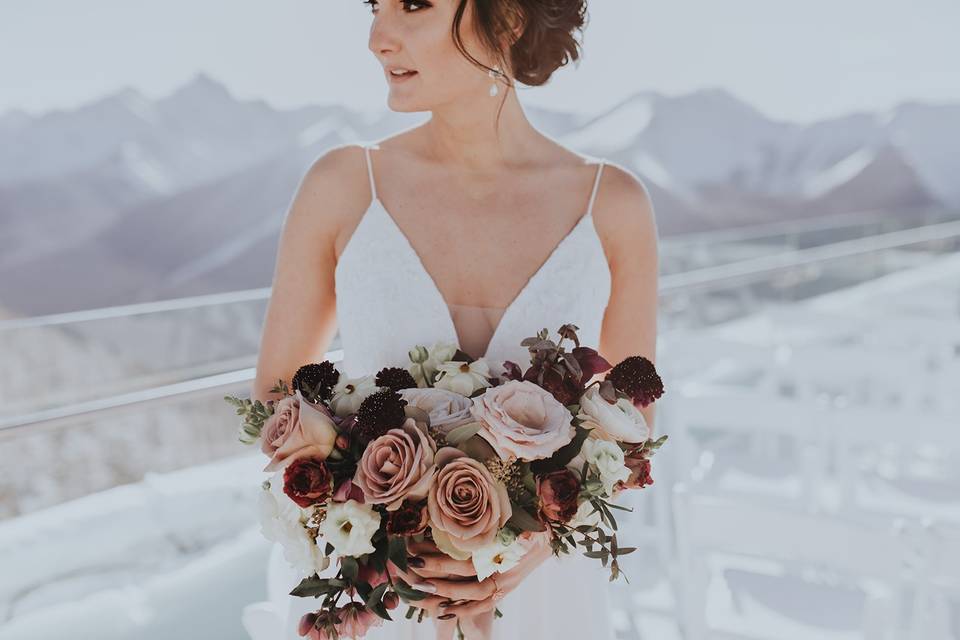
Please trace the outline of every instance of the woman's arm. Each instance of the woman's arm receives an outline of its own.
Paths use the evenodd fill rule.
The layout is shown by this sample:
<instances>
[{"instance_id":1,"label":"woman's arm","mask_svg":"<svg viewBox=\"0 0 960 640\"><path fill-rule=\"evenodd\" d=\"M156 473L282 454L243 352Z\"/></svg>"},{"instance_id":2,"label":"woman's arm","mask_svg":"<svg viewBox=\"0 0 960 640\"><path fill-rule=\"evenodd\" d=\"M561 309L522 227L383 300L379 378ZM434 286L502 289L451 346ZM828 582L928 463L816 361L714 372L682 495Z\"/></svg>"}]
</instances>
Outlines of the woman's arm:
<instances>
[{"instance_id":1,"label":"woman's arm","mask_svg":"<svg viewBox=\"0 0 960 640\"><path fill-rule=\"evenodd\" d=\"M656 363L656 351L658 292L658 236L653 206L645 186L631 171L609 163L602 174L603 184L598 192L595 208L600 213L594 218L611 268L611 292L602 327L599 352L613 365L632 355L641 355ZM654 403L640 410L653 432L654 427Z\"/></svg>"},{"instance_id":2,"label":"woman's arm","mask_svg":"<svg viewBox=\"0 0 960 640\"><path fill-rule=\"evenodd\" d=\"M336 263L335 240L342 221L363 206L364 188L356 185L359 175L364 178L362 148L354 146L332 148L316 159L304 175L292 200L282 227L269 302L266 310L251 397L263 401L279 398L270 392L280 378L288 383L298 368L305 363L321 361L336 333L336 308L334 274Z\"/></svg>"}]
</instances>

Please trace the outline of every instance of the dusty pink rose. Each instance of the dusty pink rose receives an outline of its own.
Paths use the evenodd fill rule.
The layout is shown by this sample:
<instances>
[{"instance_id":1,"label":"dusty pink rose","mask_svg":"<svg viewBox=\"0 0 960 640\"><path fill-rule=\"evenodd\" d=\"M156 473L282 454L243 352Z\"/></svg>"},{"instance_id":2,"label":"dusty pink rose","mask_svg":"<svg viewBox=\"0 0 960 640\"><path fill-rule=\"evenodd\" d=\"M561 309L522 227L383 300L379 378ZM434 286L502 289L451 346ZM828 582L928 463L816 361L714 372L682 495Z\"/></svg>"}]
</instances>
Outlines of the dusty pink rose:
<instances>
[{"instance_id":1,"label":"dusty pink rose","mask_svg":"<svg viewBox=\"0 0 960 640\"><path fill-rule=\"evenodd\" d=\"M452 447L443 447L436 454L437 475L428 495L428 509L435 540L446 537L451 545L461 552L470 552L492 542L498 532L505 524L512 514L509 497L505 487L494 479L490 472L482 463L467 456L464 452Z\"/></svg>"},{"instance_id":2,"label":"dusty pink rose","mask_svg":"<svg viewBox=\"0 0 960 640\"><path fill-rule=\"evenodd\" d=\"M436 446L433 440L419 427L414 419L408 417L400 427L391 429L368 444L358 464L353 481L363 492L366 502L372 504L385 504L388 511L394 511L399 508L404 499L419 500L425 498L435 475L434 461Z\"/></svg>"},{"instance_id":3,"label":"dusty pink rose","mask_svg":"<svg viewBox=\"0 0 960 640\"><path fill-rule=\"evenodd\" d=\"M478 434L488 442L502 459L516 458L530 460L546 458L571 441L575 433L572 423L573 417L569 410L548 391L529 381L508 380L498 386L489 388L481 395L473 398L472 415L482 424Z\"/></svg>"},{"instance_id":4,"label":"dusty pink rose","mask_svg":"<svg viewBox=\"0 0 960 640\"><path fill-rule=\"evenodd\" d=\"M311 403L303 399L298 389L294 395L285 397L278 402L272 415L266 420L261 432L262 450L272 458L263 470L272 472L284 467L295 459L305 455L325 460L332 450L337 436L337 430L331 413L324 405Z\"/></svg>"},{"instance_id":5,"label":"dusty pink rose","mask_svg":"<svg viewBox=\"0 0 960 640\"><path fill-rule=\"evenodd\" d=\"M399 391L402 398L407 401L408 405L424 410L428 413L431 426L446 434L455 427L474 421L470 409L473 401L468 397L446 389L429 387L431 388L407 388Z\"/></svg>"}]
</instances>

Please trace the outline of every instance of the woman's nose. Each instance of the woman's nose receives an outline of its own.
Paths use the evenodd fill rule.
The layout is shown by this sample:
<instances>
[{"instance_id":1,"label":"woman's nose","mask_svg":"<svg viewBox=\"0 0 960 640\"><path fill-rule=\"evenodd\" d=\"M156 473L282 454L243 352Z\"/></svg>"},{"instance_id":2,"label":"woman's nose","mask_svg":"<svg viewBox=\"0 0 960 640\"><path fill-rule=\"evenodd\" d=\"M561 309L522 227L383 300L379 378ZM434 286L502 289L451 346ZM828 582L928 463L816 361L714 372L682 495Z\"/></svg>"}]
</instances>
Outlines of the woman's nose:
<instances>
[{"instance_id":1,"label":"woman's nose","mask_svg":"<svg viewBox=\"0 0 960 640\"><path fill-rule=\"evenodd\" d=\"M369 49L376 55L389 54L395 52L398 48L399 41L393 25L388 17L385 18L378 15L374 20L371 26L368 44Z\"/></svg>"}]
</instances>

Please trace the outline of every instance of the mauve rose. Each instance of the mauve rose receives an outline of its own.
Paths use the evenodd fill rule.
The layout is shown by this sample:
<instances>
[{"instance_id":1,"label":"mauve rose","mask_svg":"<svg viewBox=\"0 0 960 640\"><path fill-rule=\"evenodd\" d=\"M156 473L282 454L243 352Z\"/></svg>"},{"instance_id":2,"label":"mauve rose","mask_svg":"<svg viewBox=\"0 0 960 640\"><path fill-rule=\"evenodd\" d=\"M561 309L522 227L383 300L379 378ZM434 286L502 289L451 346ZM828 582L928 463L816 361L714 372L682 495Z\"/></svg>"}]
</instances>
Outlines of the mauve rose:
<instances>
[{"instance_id":1,"label":"mauve rose","mask_svg":"<svg viewBox=\"0 0 960 640\"><path fill-rule=\"evenodd\" d=\"M471 398L446 389L436 388L408 388L399 391L400 395L411 406L419 408L429 413L430 424L441 432L445 434L455 427L474 421L470 410L473 404Z\"/></svg>"},{"instance_id":2,"label":"mauve rose","mask_svg":"<svg viewBox=\"0 0 960 640\"><path fill-rule=\"evenodd\" d=\"M651 475L651 463L649 459L644 457L638 453L628 453L625 457L625 465L630 471L630 476L624 483L625 488L641 488L653 483L654 481Z\"/></svg>"},{"instance_id":3,"label":"mauve rose","mask_svg":"<svg viewBox=\"0 0 960 640\"><path fill-rule=\"evenodd\" d=\"M386 527L387 533L393 535L410 536L419 534L425 531L429 523L427 505L425 501L417 503L404 501L399 508L388 516Z\"/></svg>"},{"instance_id":4,"label":"mauve rose","mask_svg":"<svg viewBox=\"0 0 960 640\"><path fill-rule=\"evenodd\" d=\"M275 404L273 414L265 422L261 431L261 450L268 456L272 456L282 443L299 419L299 398L294 395L284 397Z\"/></svg>"},{"instance_id":5,"label":"mauve rose","mask_svg":"<svg viewBox=\"0 0 960 640\"><path fill-rule=\"evenodd\" d=\"M435 541L445 536L455 549L465 553L490 543L512 515L510 500L505 487L494 479L490 472L482 463L467 456L464 452L452 447L443 447L436 454L437 475L428 495L428 510Z\"/></svg>"},{"instance_id":6,"label":"mauve rose","mask_svg":"<svg viewBox=\"0 0 960 640\"><path fill-rule=\"evenodd\" d=\"M561 469L538 477L537 482L537 492L540 499L539 517L543 521L569 522L578 511L578 500L580 489L580 484L578 476L568 469Z\"/></svg>"},{"instance_id":7,"label":"mauve rose","mask_svg":"<svg viewBox=\"0 0 960 640\"><path fill-rule=\"evenodd\" d=\"M278 403L273 415L268 418L261 433L263 439L262 450L272 457L263 471L275 471L285 466L297 458L307 456L325 460L332 450L337 436L337 430L332 413L322 404L315 404L305 400L298 389L293 396L287 396Z\"/></svg>"},{"instance_id":8,"label":"mauve rose","mask_svg":"<svg viewBox=\"0 0 960 640\"><path fill-rule=\"evenodd\" d=\"M516 458L530 460L547 458L572 440L575 432L570 411L549 392L530 381L511 380L486 390L482 395L474 397L470 413L482 424L478 434L487 441L502 459Z\"/></svg>"},{"instance_id":9,"label":"mauve rose","mask_svg":"<svg viewBox=\"0 0 960 640\"><path fill-rule=\"evenodd\" d=\"M434 458L437 444L417 424L413 418L408 417L400 427L388 430L385 434L371 441L359 460L353 482L363 491L367 504L385 504L388 511L397 510L405 498L415 500L425 498L435 475Z\"/></svg>"},{"instance_id":10,"label":"mauve rose","mask_svg":"<svg viewBox=\"0 0 960 640\"><path fill-rule=\"evenodd\" d=\"M309 457L302 457L294 460L284 468L283 476L284 482L283 490L288 497L301 507L305 508L325 501L331 497L333 479L324 461L320 459Z\"/></svg>"}]
</instances>

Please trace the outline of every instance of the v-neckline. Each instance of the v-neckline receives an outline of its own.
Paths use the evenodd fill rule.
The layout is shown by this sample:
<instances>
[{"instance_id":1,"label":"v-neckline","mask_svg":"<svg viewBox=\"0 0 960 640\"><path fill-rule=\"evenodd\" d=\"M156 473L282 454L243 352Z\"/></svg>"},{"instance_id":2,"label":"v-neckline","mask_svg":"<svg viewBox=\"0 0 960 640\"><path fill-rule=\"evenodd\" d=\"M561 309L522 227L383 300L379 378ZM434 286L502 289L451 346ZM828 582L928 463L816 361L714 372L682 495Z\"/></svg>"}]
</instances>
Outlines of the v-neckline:
<instances>
[{"instance_id":1,"label":"v-neckline","mask_svg":"<svg viewBox=\"0 0 960 640\"><path fill-rule=\"evenodd\" d=\"M547 256L525 282L504 309L482 355L469 354L477 359L482 358L487 360L504 325L521 298L530 290L532 284L545 270L548 265L568 242L571 237L586 223L592 219L592 208L589 203L586 212L581 215L576 223L551 250ZM428 283L432 295L440 304L449 333L459 345L460 338L448 304L435 279L426 267L421 257L380 198L376 194L372 199L370 206L378 208L399 237Z\"/></svg>"}]
</instances>

